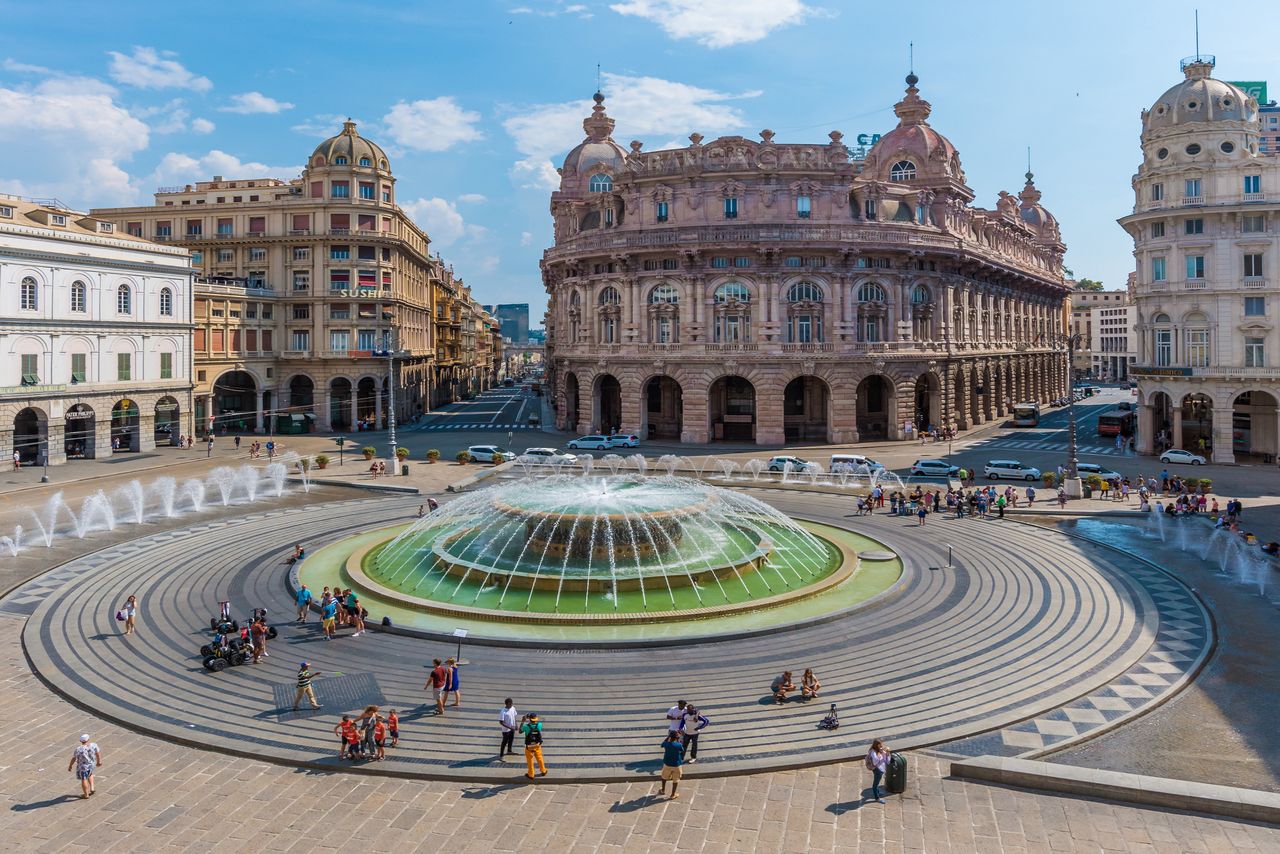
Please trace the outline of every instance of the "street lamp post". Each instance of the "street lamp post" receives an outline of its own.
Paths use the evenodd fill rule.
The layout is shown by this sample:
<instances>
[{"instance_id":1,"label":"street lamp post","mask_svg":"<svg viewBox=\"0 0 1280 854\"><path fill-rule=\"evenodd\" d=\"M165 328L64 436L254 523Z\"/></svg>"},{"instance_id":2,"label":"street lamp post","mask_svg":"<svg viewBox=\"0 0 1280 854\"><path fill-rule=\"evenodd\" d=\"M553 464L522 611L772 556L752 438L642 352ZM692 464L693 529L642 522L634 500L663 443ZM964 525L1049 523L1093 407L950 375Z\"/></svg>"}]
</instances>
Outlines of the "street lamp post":
<instances>
[{"instance_id":1,"label":"street lamp post","mask_svg":"<svg viewBox=\"0 0 1280 854\"><path fill-rule=\"evenodd\" d=\"M396 382L394 364L395 366L396 351L393 347L393 332L384 333L383 341L388 361L388 418L389 442L391 459L394 471L399 470L399 461L396 455L397 448L396 427L396 403L395 396Z\"/></svg>"},{"instance_id":2,"label":"street lamp post","mask_svg":"<svg viewBox=\"0 0 1280 854\"><path fill-rule=\"evenodd\" d=\"M1074 387L1072 376L1075 350L1081 339L1081 334L1077 333L1068 337L1066 343L1068 390L1068 458L1063 487L1070 498L1078 498L1083 496L1083 488L1078 472L1077 422L1076 417Z\"/></svg>"}]
</instances>

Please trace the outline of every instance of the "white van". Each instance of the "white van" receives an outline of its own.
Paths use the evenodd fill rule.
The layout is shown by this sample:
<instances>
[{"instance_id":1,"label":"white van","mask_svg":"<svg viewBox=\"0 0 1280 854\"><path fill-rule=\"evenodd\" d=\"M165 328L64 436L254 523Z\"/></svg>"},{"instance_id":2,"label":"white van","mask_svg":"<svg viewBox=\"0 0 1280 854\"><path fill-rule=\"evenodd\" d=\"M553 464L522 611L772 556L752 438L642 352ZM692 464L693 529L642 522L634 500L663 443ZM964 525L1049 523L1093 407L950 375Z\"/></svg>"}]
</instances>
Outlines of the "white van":
<instances>
[{"instance_id":1,"label":"white van","mask_svg":"<svg viewBox=\"0 0 1280 854\"><path fill-rule=\"evenodd\" d=\"M865 465L869 472L874 473L885 469L884 465L864 456L856 454L832 454L829 471L834 473L842 471L853 472L859 471Z\"/></svg>"}]
</instances>

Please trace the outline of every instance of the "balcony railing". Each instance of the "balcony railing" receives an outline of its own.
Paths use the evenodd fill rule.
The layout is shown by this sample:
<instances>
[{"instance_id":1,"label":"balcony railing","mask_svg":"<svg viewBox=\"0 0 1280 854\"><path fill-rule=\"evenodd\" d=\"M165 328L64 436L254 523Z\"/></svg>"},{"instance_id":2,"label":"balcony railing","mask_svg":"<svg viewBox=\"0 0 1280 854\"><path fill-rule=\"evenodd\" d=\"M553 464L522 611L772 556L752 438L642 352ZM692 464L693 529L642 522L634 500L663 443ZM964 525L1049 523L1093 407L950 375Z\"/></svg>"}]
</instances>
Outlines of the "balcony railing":
<instances>
[{"instance_id":1,"label":"balcony railing","mask_svg":"<svg viewBox=\"0 0 1280 854\"><path fill-rule=\"evenodd\" d=\"M1191 290L1198 290L1207 288L1207 280L1202 278L1198 279L1189 279L1184 282L1184 289Z\"/></svg>"},{"instance_id":2,"label":"balcony railing","mask_svg":"<svg viewBox=\"0 0 1280 854\"><path fill-rule=\"evenodd\" d=\"M1196 195L1192 196L1184 196L1181 201L1181 205L1184 207L1191 206L1203 206L1205 203L1205 198L1201 195Z\"/></svg>"},{"instance_id":3,"label":"balcony railing","mask_svg":"<svg viewBox=\"0 0 1280 854\"><path fill-rule=\"evenodd\" d=\"M309 350L291 350L293 349L281 351L278 355L283 358L288 359L303 359L310 358L313 352Z\"/></svg>"},{"instance_id":4,"label":"balcony railing","mask_svg":"<svg viewBox=\"0 0 1280 854\"><path fill-rule=\"evenodd\" d=\"M1266 280L1262 277L1245 277L1243 281L1243 287L1250 289L1266 288Z\"/></svg>"},{"instance_id":5,"label":"balcony railing","mask_svg":"<svg viewBox=\"0 0 1280 854\"><path fill-rule=\"evenodd\" d=\"M787 342L782 344L782 348L783 352L796 352L800 353L809 352L829 352L833 350L833 345L829 342Z\"/></svg>"},{"instance_id":6,"label":"balcony railing","mask_svg":"<svg viewBox=\"0 0 1280 854\"><path fill-rule=\"evenodd\" d=\"M1266 201L1265 194L1260 192L1253 193L1247 192L1243 194L1243 202L1262 202Z\"/></svg>"}]
</instances>

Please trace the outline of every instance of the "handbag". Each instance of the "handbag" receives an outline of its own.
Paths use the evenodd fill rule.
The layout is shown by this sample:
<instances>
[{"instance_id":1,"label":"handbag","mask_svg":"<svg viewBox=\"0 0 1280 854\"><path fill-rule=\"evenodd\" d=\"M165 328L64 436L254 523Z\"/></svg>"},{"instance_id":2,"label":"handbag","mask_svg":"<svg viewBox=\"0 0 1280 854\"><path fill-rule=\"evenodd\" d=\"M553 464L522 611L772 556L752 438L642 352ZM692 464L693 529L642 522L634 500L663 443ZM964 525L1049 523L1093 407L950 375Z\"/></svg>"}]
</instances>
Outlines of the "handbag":
<instances>
[{"instance_id":1,"label":"handbag","mask_svg":"<svg viewBox=\"0 0 1280 854\"><path fill-rule=\"evenodd\" d=\"M122 622L126 621L126 613L122 610L118 610L116 613L116 620Z\"/></svg>"}]
</instances>

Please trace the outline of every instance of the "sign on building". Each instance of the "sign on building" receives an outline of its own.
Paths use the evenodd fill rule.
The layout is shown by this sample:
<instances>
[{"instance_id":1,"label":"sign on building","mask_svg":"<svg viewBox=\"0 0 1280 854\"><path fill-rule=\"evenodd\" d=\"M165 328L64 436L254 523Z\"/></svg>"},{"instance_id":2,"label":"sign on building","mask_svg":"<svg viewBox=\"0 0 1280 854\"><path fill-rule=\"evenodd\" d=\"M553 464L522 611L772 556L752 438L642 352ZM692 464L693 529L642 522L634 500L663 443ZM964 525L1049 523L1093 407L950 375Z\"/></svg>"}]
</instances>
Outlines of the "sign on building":
<instances>
[{"instance_id":1,"label":"sign on building","mask_svg":"<svg viewBox=\"0 0 1280 854\"><path fill-rule=\"evenodd\" d=\"M1255 98L1260 105L1265 105L1269 103L1267 93L1267 81L1228 81L1233 85L1241 89L1247 94Z\"/></svg>"}]
</instances>

